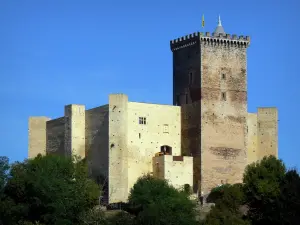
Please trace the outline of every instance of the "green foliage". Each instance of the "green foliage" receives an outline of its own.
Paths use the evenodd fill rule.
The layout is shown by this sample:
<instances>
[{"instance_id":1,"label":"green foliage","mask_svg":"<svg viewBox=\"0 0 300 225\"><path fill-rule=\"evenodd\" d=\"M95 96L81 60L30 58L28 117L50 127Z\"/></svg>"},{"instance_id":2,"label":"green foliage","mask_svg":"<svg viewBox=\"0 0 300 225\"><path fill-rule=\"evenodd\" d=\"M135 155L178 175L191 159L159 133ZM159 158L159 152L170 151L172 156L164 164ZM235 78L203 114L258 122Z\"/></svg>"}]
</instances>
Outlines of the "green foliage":
<instances>
[{"instance_id":1,"label":"green foliage","mask_svg":"<svg viewBox=\"0 0 300 225\"><path fill-rule=\"evenodd\" d=\"M223 198L224 193L224 189L228 188L229 187L231 186L228 184L224 184L226 185L223 185L213 188L209 194L206 201L209 203L216 203L217 200L218 202L218 200Z\"/></svg>"},{"instance_id":2,"label":"green foliage","mask_svg":"<svg viewBox=\"0 0 300 225\"><path fill-rule=\"evenodd\" d=\"M212 208L210 212L206 217L204 224L207 225L222 225L226 224L235 225L246 225L250 222L243 219L243 215L240 210L240 206L244 203L245 197L243 192L243 188L242 184L235 184L233 185L224 185L213 190L211 194L213 194L211 198L214 198L216 205Z\"/></svg>"},{"instance_id":3,"label":"green foliage","mask_svg":"<svg viewBox=\"0 0 300 225\"><path fill-rule=\"evenodd\" d=\"M250 209L248 215L254 224L267 224L271 222L279 216L278 209L278 199L281 193L280 185L284 178L286 170L285 166L282 161L277 159L273 156L268 156L270 157L265 157L259 162L247 166L244 176L244 191L246 198L247 203Z\"/></svg>"},{"instance_id":4,"label":"green foliage","mask_svg":"<svg viewBox=\"0 0 300 225\"><path fill-rule=\"evenodd\" d=\"M78 224L87 225L108 225L108 221L106 219L103 211L99 209L94 208L94 209L87 210L87 211L82 213L80 217L80 223Z\"/></svg>"},{"instance_id":5,"label":"green foliage","mask_svg":"<svg viewBox=\"0 0 300 225\"><path fill-rule=\"evenodd\" d=\"M191 186L188 184L184 184L183 189L183 190L186 194L190 195L192 191Z\"/></svg>"},{"instance_id":6,"label":"green foliage","mask_svg":"<svg viewBox=\"0 0 300 225\"><path fill-rule=\"evenodd\" d=\"M280 197L277 201L278 210L279 218L276 222L276 224L299 224L300 218L300 177L296 170L290 170L285 174L284 178L281 183L281 193Z\"/></svg>"},{"instance_id":7,"label":"green foliage","mask_svg":"<svg viewBox=\"0 0 300 225\"><path fill-rule=\"evenodd\" d=\"M109 220L108 224L111 225L139 225L137 224L136 224L135 217L132 215L126 212L121 212L117 213L114 217L113 215Z\"/></svg>"},{"instance_id":8,"label":"green foliage","mask_svg":"<svg viewBox=\"0 0 300 225\"><path fill-rule=\"evenodd\" d=\"M10 211L6 212L2 219L6 225L16 224L16 221L39 221L45 224L57 225L62 224L66 225L71 224L77 224L79 221L79 215L97 204L99 193L99 187L91 180L87 176L87 168L85 164L81 162L75 164L71 159L53 155L39 156L33 159L27 160L21 163L16 163L12 165L10 173L10 178L7 183L4 191L7 197L6 200L11 204ZM14 215L13 219L9 215Z\"/></svg>"},{"instance_id":9,"label":"green foliage","mask_svg":"<svg viewBox=\"0 0 300 225\"><path fill-rule=\"evenodd\" d=\"M9 165L9 161L7 157L4 157L0 156L0 198L3 193L4 187L7 181L8 177L8 171L10 167Z\"/></svg>"},{"instance_id":10,"label":"green foliage","mask_svg":"<svg viewBox=\"0 0 300 225\"><path fill-rule=\"evenodd\" d=\"M170 225L168 224L177 225L191 225L196 224L195 215L195 203L190 200L185 192L179 191L174 188L167 183L167 181L160 179L147 175L147 176L140 177L131 190L129 198L129 205L136 207L140 207L139 211L136 218L137 224L142 225Z\"/></svg>"}]
</instances>

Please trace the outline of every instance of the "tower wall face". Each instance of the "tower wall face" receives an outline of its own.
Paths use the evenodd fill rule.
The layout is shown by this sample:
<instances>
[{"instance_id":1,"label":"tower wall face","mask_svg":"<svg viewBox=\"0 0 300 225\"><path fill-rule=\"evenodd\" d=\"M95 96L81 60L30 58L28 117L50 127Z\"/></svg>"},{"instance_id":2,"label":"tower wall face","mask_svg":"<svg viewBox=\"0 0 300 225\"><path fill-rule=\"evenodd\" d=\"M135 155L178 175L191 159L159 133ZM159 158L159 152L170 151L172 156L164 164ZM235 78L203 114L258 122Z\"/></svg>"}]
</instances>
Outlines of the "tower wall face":
<instances>
[{"instance_id":1,"label":"tower wall face","mask_svg":"<svg viewBox=\"0 0 300 225\"><path fill-rule=\"evenodd\" d=\"M215 186L222 183L234 183L241 182L245 166L247 165L247 97L246 48L231 44L221 44L209 40L201 42L201 189L206 193L210 191Z\"/></svg>"},{"instance_id":2,"label":"tower wall face","mask_svg":"<svg viewBox=\"0 0 300 225\"><path fill-rule=\"evenodd\" d=\"M105 197L104 201L107 201L108 176L108 152L109 132L108 128L109 120L108 122L109 116L109 104L103 106L87 110L85 114L86 132L86 148L85 146L86 152L86 157L89 164L89 168L92 176L104 186L103 188L106 193L104 193Z\"/></svg>"},{"instance_id":3,"label":"tower wall face","mask_svg":"<svg viewBox=\"0 0 300 225\"><path fill-rule=\"evenodd\" d=\"M199 38L197 35L196 37L182 41L181 41L177 49L175 44L174 46L171 45L173 53L173 104L179 106L190 103L200 100L200 82L201 84L200 75L200 45Z\"/></svg>"},{"instance_id":4,"label":"tower wall face","mask_svg":"<svg viewBox=\"0 0 300 225\"><path fill-rule=\"evenodd\" d=\"M250 164L257 161L258 159L258 150L257 146L258 136L257 115L256 113L255 113L248 113L248 119L247 123L248 129L248 155L247 153L248 164Z\"/></svg>"},{"instance_id":5,"label":"tower wall face","mask_svg":"<svg viewBox=\"0 0 300 225\"><path fill-rule=\"evenodd\" d=\"M46 122L51 119L45 117L31 117L29 118L28 129L28 158L33 158L37 156L39 154L45 155L46 153L46 146L47 142L46 133Z\"/></svg>"},{"instance_id":6,"label":"tower wall face","mask_svg":"<svg viewBox=\"0 0 300 225\"><path fill-rule=\"evenodd\" d=\"M269 108L265 107L267 108L258 108L257 118L258 136L258 141L257 145L258 151L258 159L262 159L264 156L273 155L277 157L278 157L278 113L277 108Z\"/></svg>"},{"instance_id":7,"label":"tower wall face","mask_svg":"<svg viewBox=\"0 0 300 225\"><path fill-rule=\"evenodd\" d=\"M81 159L85 158L85 106L83 105L77 105L73 104L71 105L65 106L65 152L66 156L76 156L81 158Z\"/></svg>"},{"instance_id":8,"label":"tower wall face","mask_svg":"<svg viewBox=\"0 0 300 225\"><path fill-rule=\"evenodd\" d=\"M46 126L47 128L46 133L47 143L47 147L46 151L47 153L56 154L65 155L65 120L64 116L59 118L48 121L47 122Z\"/></svg>"},{"instance_id":9,"label":"tower wall face","mask_svg":"<svg viewBox=\"0 0 300 225\"><path fill-rule=\"evenodd\" d=\"M128 148L127 144L128 140L127 129L128 131L128 99L127 95L121 94L114 94L109 96L109 153L108 160L109 158L108 166L109 182L108 193L109 203L123 202L127 201L128 195Z\"/></svg>"}]
</instances>

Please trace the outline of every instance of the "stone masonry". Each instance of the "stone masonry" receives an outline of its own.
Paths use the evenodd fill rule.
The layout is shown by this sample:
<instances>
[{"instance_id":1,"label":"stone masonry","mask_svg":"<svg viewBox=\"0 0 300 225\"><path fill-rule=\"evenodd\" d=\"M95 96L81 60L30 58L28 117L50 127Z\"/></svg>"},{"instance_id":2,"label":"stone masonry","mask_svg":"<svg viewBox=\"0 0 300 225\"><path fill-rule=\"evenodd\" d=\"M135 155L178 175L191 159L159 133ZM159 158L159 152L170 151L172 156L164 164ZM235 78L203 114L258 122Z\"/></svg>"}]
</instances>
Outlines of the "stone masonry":
<instances>
[{"instance_id":1,"label":"stone masonry","mask_svg":"<svg viewBox=\"0 0 300 225\"><path fill-rule=\"evenodd\" d=\"M66 105L64 116L56 119L51 119L47 117L29 117L29 135L28 157L32 158L39 154L56 154L68 156L78 156L87 160L89 167L90 174L104 185L104 203L113 203L126 201L131 188L139 177L149 173L155 176L166 179L173 185L179 188L186 184L190 184L195 192L207 194L211 189L220 184L242 182L243 173L247 164L257 161L268 155L278 156L278 113L276 108L270 107L258 108L257 113L247 113L247 49L250 43L250 38L241 36L226 34L220 20L218 26L213 34L197 32L171 41L170 43L173 54L173 105L166 105L132 102L128 101L128 96L124 94L111 94L107 105L87 110L84 105Z\"/></svg>"}]
</instances>

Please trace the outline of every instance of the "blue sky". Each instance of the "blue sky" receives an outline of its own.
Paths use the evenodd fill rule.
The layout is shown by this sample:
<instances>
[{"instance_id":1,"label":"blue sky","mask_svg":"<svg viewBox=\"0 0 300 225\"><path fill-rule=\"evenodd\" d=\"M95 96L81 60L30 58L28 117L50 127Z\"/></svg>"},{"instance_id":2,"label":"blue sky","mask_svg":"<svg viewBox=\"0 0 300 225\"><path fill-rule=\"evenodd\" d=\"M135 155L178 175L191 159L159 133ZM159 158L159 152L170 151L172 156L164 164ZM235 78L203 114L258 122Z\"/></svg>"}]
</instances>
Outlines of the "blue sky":
<instances>
[{"instance_id":1,"label":"blue sky","mask_svg":"<svg viewBox=\"0 0 300 225\"><path fill-rule=\"evenodd\" d=\"M204 31L213 31L217 23L218 14L220 14L226 33L251 36L251 45L248 50L248 112L255 112L257 106L277 106L279 111L279 155L289 167L300 166L300 149L298 144L300 121L297 117L300 110L299 66L300 6L299 0L221 1L194 1L156 0L148 1L118 0L103 1L54 0L50 1L32 0L25 1L17 0L0 0L0 107L0 140L1 146L0 155L7 155L12 161L27 158L28 138L28 116L47 116L53 118L63 116L64 106L71 103L84 104L89 108L106 104L110 93L127 93L131 101L141 101L168 104L172 104L172 56L169 45L169 40L197 31L201 31L201 17L204 12L206 24Z\"/></svg>"}]
</instances>

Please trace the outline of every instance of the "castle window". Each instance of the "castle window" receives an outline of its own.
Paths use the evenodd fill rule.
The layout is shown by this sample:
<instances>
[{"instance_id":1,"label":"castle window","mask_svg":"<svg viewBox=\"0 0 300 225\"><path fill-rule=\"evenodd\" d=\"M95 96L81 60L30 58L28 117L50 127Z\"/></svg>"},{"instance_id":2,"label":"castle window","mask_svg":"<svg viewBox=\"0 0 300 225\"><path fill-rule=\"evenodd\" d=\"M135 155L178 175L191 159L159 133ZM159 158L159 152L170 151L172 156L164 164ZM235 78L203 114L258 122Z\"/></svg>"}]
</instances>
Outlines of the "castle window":
<instances>
[{"instance_id":1,"label":"castle window","mask_svg":"<svg viewBox=\"0 0 300 225\"><path fill-rule=\"evenodd\" d=\"M188 104L188 94L185 95L186 99L186 104Z\"/></svg>"},{"instance_id":2,"label":"castle window","mask_svg":"<svg viewBox=\"0 0 300 225\"><path fill-rule=\"evenodd\" d=\"M168 124L164 124L163 127L163 133L169 133L169 128Z\"/></svg>"},{"instance_id":3,"label":"castle window","mask_svg":"<svg viewBox=\"0 0 300 225\"><path fill-rule=\"evenodd\" d=\"M226 79L226 74L223 73L222 75L222 79Z\"/></svg>"},{"instance_id":4,"label":"castle window","mask_svg":"<svg viewBox=\"0 0 300 225\"><path fill-rule=\"evenodd\" d=\"M189 74L189 84L193 84L193 73L191 71Z\"/></svg>"},{"instance_id":5,"label":"castle window","mask_svg":"<svg viewBox=\"0 0 300 225\"><path fill-rule=\"evenodd\" d=\"M139 117L139 124L144 124L145 126L146 122L146 117Z\"/></svg>"},{"instance_id":6,"label":"castle window","mask_svg":"<svg viewBox=\"0 0 300 225\"><path fill-rule=\"evenodd\" d=\"M226 93L224 92L222 92L222 100L226 101Z\"/></svg>"},{"instance_id":7,"label":"castle window","mask_svg":"<svg viewBox=\"0 0 300 225\"><path fill-rule=\"evenodd\" d=\"M177 106L180 105L180 96L178 95L176 95L176 104Z\"/></svg>"}]
</instances>

